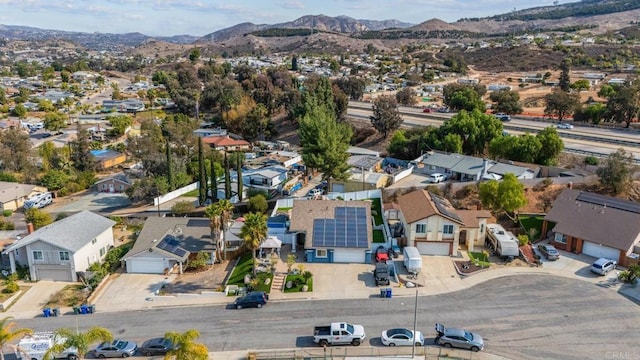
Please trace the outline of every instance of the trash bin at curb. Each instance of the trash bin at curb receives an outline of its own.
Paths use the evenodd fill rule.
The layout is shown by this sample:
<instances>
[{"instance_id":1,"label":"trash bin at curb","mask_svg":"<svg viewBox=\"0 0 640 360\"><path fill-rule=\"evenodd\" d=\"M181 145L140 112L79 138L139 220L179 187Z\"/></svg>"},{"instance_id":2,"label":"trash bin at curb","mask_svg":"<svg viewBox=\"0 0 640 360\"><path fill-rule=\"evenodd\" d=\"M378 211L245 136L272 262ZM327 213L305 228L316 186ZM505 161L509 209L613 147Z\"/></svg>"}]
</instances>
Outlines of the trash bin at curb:
<instances>
[{"instance_id":1,"label":"trash bin at curb","mask_svg":"<svg viewBox=\"0 0 640 360\"><path fill-rule=\"evenodd\" d=\"M388 298L392 298L392 290L391 288L387 288L386 291L386 297Z\"/></svg>"},{"instance_id":2,"label":"trash bin at curb","mask_svg":"<svg viewBox=\"0 0 640 360\"><path fill-rule=\"evenodd\" d=\"M387 289L384 288L380 289L380 296L381 298L385 298L386 296L386 290Z\"/></svg>"},{"instance_id":3,"label":"trash bin at curb","mask_svg":"<svg viewBox=\"0 0 640 360\"><path fill-rule=\"evenodd\" d=\"M80 306L80 310L81 314L88 314L88 306L85 304Z\"/></svg>"},{"instance_id":4,"label":"trash bin at curb","mask_svg":"<svg viewBox=\"0 0 640 360\"><path fill-rule=\"evenodd\" d=\"M95 312L95 304L90 304L92 305L88 305L88 310L90 314L96 313Z\"/></svg>"},{"instance_id":5,"label":"trash bin at curb","mask_svg":"<svg viewBox=\"0 0 640 360\"><path fill-rule=\"evenodd\" d=\"M46 319L47 318L51 316L51 309L49 308L43 308L43 315Z\"/></svg>"},{"instance_id":6,"label":"trash bin at curb","mask_svg":"<svg viewBox=\"0 0 640 360\"><path fill-rule=\"evenodd\" d=\"M80 307L76 306L73 306L73 311L75 315L81 314L80 313Z\"/></svg>"},{"instance_id":7,"label":"trash bin at curb","mask_svg":"<svg viewBox=\"0 0 640 360\"><path fill-rule=\"evenodd\" d=\"M56 317L60 315L60 308L53 308L52 310L52 314L55 318Z\"/></svg>"}]
</instances>

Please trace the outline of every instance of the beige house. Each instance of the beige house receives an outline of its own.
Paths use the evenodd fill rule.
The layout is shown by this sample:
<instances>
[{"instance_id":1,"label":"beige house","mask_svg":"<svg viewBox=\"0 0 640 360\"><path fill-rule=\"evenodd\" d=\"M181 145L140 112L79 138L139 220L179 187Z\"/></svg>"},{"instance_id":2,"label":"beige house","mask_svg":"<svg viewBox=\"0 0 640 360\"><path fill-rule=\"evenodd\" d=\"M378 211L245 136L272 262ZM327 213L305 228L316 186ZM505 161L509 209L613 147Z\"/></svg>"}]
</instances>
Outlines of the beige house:
<instances>
[{"instance_id":1,"label":"beige house","mask_svg":"<svg viewBox=\"0 0 640 360\"><path fill-rule=\"evenodd\" d=\"M24 205L24 201L31 196L40 193L49 191L46 187L35 185L0 181L0 211L8 210L15 211Z\"/></svg>"},{"instance_id":2,"label":"beige house","mask_svg":"<svg viewBox=\"0 0 640 360\"><path fill-rule=\"evenodd\" d=\"M456 210L448 200L425 190L416 190L402 196L398 199L399 213L399 219L404 228L404 235L407 241L407 246L416 246L422 255L455 255L461 244L466 245L469 250L473 250L474 246L483 244L486 234L486 224L491 215L487 210Z\"/></svg>"},{"instance_id":3,"label":"beige house","mask_svg":"<svg viewBox=\"0 0 640 360\"><path fill-rule=\"evenodd\" d=\"M16 272L17 264L29 266L31 280L78 281L78 272L86 271L91 264L102 261L110 248L114 246L112 226L116 223L107 218L88 211L82 211L34 231L25 237L15 242L6 248L3 252L9 256L11 272Z\"/></svg>"}]
</instances>

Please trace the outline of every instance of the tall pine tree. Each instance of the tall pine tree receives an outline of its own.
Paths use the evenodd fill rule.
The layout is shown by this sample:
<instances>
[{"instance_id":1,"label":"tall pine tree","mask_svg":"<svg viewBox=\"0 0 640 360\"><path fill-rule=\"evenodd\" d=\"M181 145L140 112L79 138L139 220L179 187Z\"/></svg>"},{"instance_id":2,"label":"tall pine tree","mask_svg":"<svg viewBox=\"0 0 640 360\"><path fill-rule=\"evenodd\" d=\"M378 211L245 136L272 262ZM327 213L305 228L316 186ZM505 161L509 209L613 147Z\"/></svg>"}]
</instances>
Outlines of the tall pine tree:
<instances>
[{"instance_id":1,"label":"tall pine tree","mask_svg":"<svg viewBox=\"0 0 640 360\"><path fill-rule=\"evenodd\" d=\"M211 198L213 203L217 202L218 198L217 199L218 189L217 175L216 173L215 162L213 156L212 156L210 160L211 166Z\"/></svg>"},{"instance_id":2,"label":"tall pine tree","mask_svg":"<svg viewBox=\"0 0 640 360\"><path fill-rule=\"evenodd\" d=\"M225 173L225 198L230 201L232 194L230 175L229 162L228 160L227 153L225 153L224 161Z\"/></svg>"},{"instance_id":3,"label":"tall pine tree","mask_svg":"<svg viewBox=\"0 0 640 360\"><path fill-rule=\"evenodd\" d=\"M203 147L202 138L198 137L198 154L199 176L199 203L201 206L205 203L206 199L207 184L206 183L206 174L204 158L203 151Z\"/></svg>"},{"instance_id":4,"label":"tall pine tree","mask_svg":"<svg viewBox=\"0 0 640 360\"><path fill-rule=\"evenodd\" d=\"M242 167L243 163L242 158L243 157L239 156L237 158L237 178L238 176L237 183L237 190L239 202L243 202L243 188L242 171Z\"/></svg>"}]
</instances>

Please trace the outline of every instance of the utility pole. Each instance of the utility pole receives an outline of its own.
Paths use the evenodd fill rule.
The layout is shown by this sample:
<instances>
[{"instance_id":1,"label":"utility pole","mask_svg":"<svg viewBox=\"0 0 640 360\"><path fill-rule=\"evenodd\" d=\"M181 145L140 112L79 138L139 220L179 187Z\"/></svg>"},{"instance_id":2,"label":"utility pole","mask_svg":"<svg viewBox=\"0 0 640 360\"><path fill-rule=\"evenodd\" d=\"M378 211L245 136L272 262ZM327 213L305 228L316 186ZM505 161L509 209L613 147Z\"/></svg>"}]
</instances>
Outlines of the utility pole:
<instances>
[{"instance_id":1,"label":"utility pole","mask_svg":"<svg viewBox=\"0 0 640 360\"><path fill-rule=\"evenodd\" d=\"M414 359L415 355L416 342L417 322L417 317L418 297L418 287L416 283L415 301L414 312L413 337L412 346L412 359Z\"/></svg>"}]
</instances>

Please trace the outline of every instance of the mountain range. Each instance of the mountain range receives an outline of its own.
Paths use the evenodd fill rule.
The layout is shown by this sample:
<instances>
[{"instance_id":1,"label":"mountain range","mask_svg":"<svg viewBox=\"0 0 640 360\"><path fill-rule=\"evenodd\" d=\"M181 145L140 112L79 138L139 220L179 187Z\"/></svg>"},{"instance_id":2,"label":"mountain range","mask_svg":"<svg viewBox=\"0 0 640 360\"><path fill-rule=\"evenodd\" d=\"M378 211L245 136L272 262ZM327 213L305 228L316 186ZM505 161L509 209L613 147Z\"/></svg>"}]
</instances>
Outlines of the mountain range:
<instances>
[{"instance_id":1,"label":"mountain range","mask_svg":"<svg viewBox=\"0 0 640 360\"><path fill-rule=\"evenodd\" d=\"M325 33L358 39L423 39L435 34L436 37L447 38L446 33L455 33L455 38L472 34L490 36L520 32L543 31L572 28L587 29L593 33L618 30L630 26L638 26L637 20L640 16L640 1L618 0L583 0L578 2L559 5L537 7L484 18L464 18L450 24L437 19L431 19L419 24L412 24L394 20L374 20L356 19L346 16L306 15L292 21L275 24L264 24L242 23L198 37L189 35L179 35L168 37L153 37L139 33L114 34L108 33L90 33L43 29L24 26L0 25L0 41L26 40L31 41L58 40L66 40L87 48L98 50L122 48L131 48L157 41L176 44L198 44L198 46L227 46L223 43L251 35L255 36L249 42L260 43L255 37L292 37L317 33Z\"/></svg>"}]
</instances>

